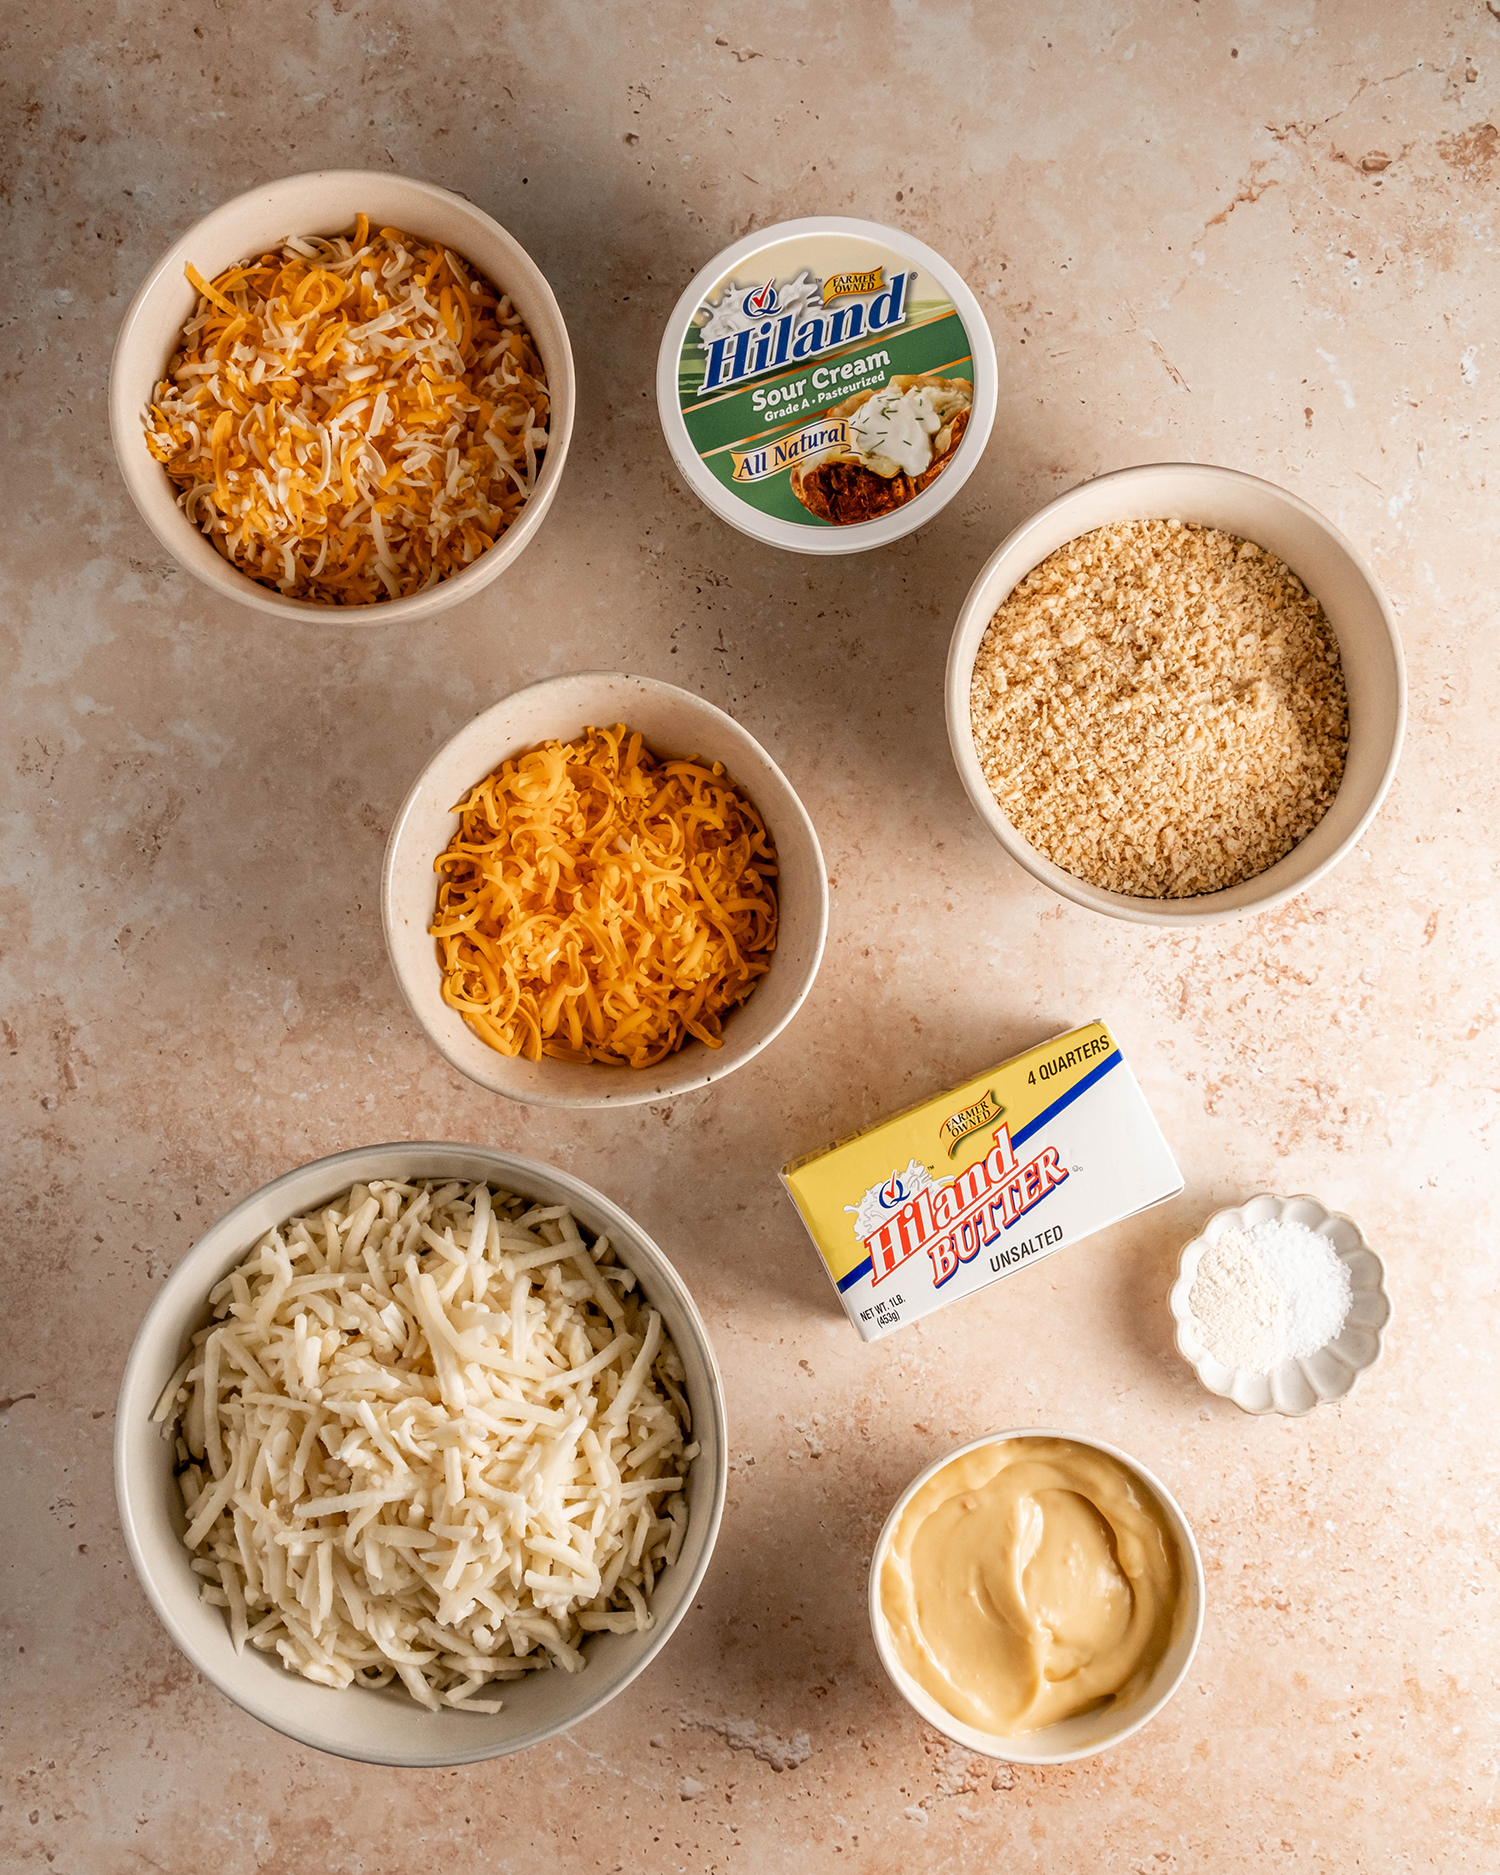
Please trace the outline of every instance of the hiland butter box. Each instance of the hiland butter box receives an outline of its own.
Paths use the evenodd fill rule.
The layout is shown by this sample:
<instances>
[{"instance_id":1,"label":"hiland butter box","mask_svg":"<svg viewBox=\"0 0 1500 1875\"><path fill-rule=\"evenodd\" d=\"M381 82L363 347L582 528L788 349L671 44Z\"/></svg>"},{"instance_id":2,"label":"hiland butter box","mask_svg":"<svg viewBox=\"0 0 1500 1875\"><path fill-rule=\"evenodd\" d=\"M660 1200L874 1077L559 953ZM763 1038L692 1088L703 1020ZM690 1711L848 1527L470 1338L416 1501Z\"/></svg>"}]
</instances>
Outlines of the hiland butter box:
<instances>
[{"instance_id":1,"label":"hiland butter box","mask_svg":"<svg viewBox=\"0 0 1500 1875\"><path fill-rule=\"evenodd\" d=\"M782 1177L854 1325L865 1340L875 1339L1183 1190L1183 1177L1108 1026L1096 1021L1020 1054L980 1077L783 1168Z\"/></svg>"}]
</instances>

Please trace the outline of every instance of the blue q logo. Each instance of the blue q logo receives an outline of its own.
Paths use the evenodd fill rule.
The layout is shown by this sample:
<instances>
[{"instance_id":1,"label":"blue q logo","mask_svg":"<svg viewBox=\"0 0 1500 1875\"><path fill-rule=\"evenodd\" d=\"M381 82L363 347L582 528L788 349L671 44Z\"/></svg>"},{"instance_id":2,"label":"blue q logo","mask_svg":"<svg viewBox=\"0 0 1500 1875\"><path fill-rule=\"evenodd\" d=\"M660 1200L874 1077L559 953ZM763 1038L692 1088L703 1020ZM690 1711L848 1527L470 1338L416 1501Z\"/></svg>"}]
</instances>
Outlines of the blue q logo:
<instances>
[{"instance_id":1,"label":"blue q logo","mask_svg":"<svg viewBox=\"0 0 1500 1875\"><path fill-rule=\"evenodd\" d=\"M757 320L773 315L778 309L778 299L774 277L761 288L748 294L743 301L743 309L746 317Z\"/></svg>"},{"instance_id":2,"label":"blue q logo","mask_svg":"<svg viewBox=\"0 0 1500 1875\"><path fill-rule=\"evenodd\" d=\"M883 1209L892 1210L904 1202L908 1195L905 1183L899 1175L893 1175L889 1181L881 1188L878 1201Z\"/></svg>"}]
</instances>

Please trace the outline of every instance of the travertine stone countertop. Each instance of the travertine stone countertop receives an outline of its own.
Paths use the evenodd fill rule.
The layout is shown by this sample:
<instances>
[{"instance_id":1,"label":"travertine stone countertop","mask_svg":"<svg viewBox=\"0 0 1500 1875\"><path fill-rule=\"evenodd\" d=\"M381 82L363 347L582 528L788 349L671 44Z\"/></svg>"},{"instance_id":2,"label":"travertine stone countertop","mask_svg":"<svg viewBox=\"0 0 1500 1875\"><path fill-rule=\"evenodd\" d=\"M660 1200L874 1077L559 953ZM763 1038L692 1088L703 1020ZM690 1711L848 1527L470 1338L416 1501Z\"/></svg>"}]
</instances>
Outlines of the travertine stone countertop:
<instances>
[{"instance_id":1,"label":"travertine stone countertop","mask_svg":"<svg viewBox=\"0 0 1500 1875\"><path fill-rule=\"evenodd\" d=\"M4 1257L0 1441L6 1523L0 1866L43 1875L734 1870L1493 1871L1500 1720L1496 1122L1500 1120L1495 422L1499 405L1500 11L1477 0L1134 0L1108 5L625 6L82 0L7 16L3 833ZM726 1375L734 1457L726 1524L700 1605L658 1663L606 1712L527 1757L442 1775L372 1771L304 1752L239 1713L183 1663L134 1583L115 1518L109 1453L115 1389L135 1324L206 1222L283 1169L356 1142L419 1136L492 1141L567 1167L610 1192L669 1250L705 1310ZM261 178L318 167L391 167L465 191L514 230L553 280L576 344L582 403L564 487L534 547L484 596L422 631L289 629L212 599L167 561L127 501L106 442L106 364L121 313L148 265L192 219ZM1052 897L1006 860L966 805L945 747L940 676L954 614L979 564L1018 519L1086 475L1167 457L1221 462L1279 481L1327 513L1371 561L1401 621L1412 689L1407 752L1388 804L1358 853L1317 889L1262 919L1176 936L1100 921ZM386 824L428 753L481 706L531 678L601 664L675 679L735 713L786 767L820 830L834 884L829 952L813 996L784 1038L726 1084L666 1106L587 1118L507 1106L458 1079L415 1030L383 960L375 891ZM758 224L822 210L896 223L945 253L979 293L1000 349L1000 411L983 465L930 529L880 553L819 563L763 549L718 524L674 479L654 414L655 346L682 283L722 245ZM929 1457L991 1425L1073 1426L1124 1446L1165 1478L1199 1533L1210 1595L1202 1652L1173 1706L1118 1753L1061 1770L998 1770L929 1734L885 1687L864 1623L865 1562L889 1502ZM847 1327L774 1173L782 1161L1098 1013L1116 1026L1187 1176L1184 1197L871 1348ZM1356 1217L1386 1259L1397 1312L1386 1358L1349 1402L1299 1422L1251 1419L1204 1395L1172 1347L1165 1298L1178 1248L1210 1210L1264 1188L1313 1192Z\"/></svg>"}]
</instances>

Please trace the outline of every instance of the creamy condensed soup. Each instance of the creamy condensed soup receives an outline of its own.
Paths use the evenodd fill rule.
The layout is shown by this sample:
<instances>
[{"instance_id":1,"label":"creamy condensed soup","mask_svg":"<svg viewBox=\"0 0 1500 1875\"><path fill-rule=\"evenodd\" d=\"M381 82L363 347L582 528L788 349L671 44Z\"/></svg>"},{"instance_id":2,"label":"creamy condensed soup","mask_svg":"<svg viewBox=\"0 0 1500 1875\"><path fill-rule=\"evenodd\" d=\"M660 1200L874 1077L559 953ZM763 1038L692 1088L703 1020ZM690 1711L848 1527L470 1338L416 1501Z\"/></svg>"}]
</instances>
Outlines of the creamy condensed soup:
<instances>
[{"instance_id":1,"label":"creamy condensed soup","mask_svg":"<svg viewBox=\"0 0 1500 1875\"><path fill-rule=\"evenodd\" d=\"M881 1567L880 1600L894 1649L906 1672L961 1723L997 1736L1020 1736L1115 1701L1127 1703L1142 1692L1171 1640L1182 1594L1176 1545L1161 1507L1140 1481L1106 1453L1060 1438L1003 1441L959 1456L921 1487L903 1512Z\"/></svg>"}]
</instances>

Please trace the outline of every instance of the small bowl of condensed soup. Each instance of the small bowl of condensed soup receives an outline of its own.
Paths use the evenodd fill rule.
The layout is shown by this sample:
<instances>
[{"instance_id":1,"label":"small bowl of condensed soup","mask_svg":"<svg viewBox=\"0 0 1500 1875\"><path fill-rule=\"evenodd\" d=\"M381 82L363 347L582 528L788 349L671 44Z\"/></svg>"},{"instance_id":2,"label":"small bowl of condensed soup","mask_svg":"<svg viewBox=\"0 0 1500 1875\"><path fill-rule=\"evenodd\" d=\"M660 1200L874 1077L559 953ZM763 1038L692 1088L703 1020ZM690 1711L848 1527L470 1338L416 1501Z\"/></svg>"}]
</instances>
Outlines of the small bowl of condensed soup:
<instances>
[{"instance_id":1,"label":"small bowl of condensed soup","mask_svg":"<svg viewBox=\"0 0 1500 1875\"><path fill-rule=\"evenodd\" d=\"M1097 1754L1130 1738L1162 1709L1185 1677L1202 1635L1204 1575L1194 1536L1176 1502L1156 1478L1119 1449L1083 1436L1043 1429L988 1434L938 1459L909 1485L886 1520L872 1559L868 1604L876 1648L893 1685L926 1722L970 1751L1014 1763L1059 1764Z\"/></svg>"}]
</instances>

